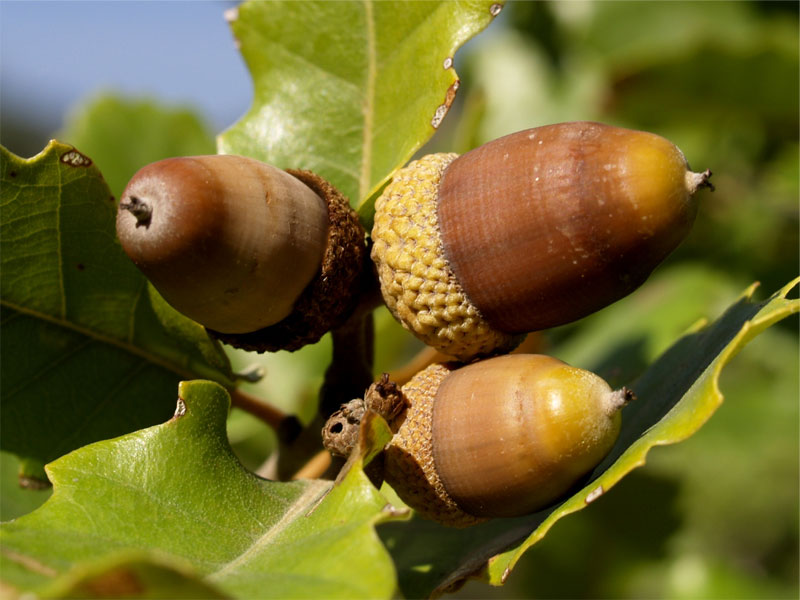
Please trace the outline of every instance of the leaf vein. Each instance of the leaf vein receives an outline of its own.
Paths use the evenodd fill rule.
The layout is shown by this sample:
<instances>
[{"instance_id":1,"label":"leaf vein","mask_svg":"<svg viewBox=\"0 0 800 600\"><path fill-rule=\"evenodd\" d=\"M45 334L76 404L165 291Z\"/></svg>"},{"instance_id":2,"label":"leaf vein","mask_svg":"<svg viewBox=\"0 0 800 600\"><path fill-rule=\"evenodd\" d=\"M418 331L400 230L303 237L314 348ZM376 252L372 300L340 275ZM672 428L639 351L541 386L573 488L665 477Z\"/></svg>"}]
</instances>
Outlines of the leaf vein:
<instances>
[{"instance_id":1,"label":"leaf vein","mask_svg":"<svg viewBox=\"0 0 800 600\"><path fill-rule=\"evenodd\" d=\"M66 301L67 303L64 278L65 277L63 259L63 241L61 233L61 212L63 208L63 175L61 169L57 169L58 177L58 207L55 213L56 244L58 264L57 273L58 271L58 288L60 296L60 315L62 319L66 318L67 312Z\"/></svg>"},{"instance_id":2,"label":"leaf vein","mask_svg":"<svg viewBox=\"0 0 800 600\"><path fill-rule=\"evenodd\" d=\"M34 375L10 390L4 390L2 395L5 402L7 402L11 399L18 393L30 387L31 383L36 381L43 377L92 343L91 339L86 338L82 341L68 350L60 354L58 358L49 363L47 366L41 369Z\"/></svg>"},{"instance_id":3,"label":"leaf vein","mask_svg":"<svg viewBox=\"0 0 800 600\"><path fill-rule=\"evenodd\" d=\"M327 485L320 481L320 485L311 486L295 499L290 507L280 520L265 533L257 539L235 559L210 576L213 579L218 579L225 575L257 553L261 548L267 545L294 523L297 517L308 510L308 508L316 503L320 495L320 488L327 489Z\"/></svg>"},{"instance_id":4,"label":"leaf vein","mask_svg":"<svg viewBox=\"0 0 800 600\"><path fill-rule=\"evenodd\" d=\"M362 146L363 150L358 189L359 197L356 203L360 203L369 188L370 176L372 165L372 155L370 143L373 132L374 123L376 72L375 39L375 28L373 6L370 1L365 1L366 43L367 68L363 114L364 114L363 139Z\"/></svg>"},{"instance_id":5,"label":"leaf vein","mask_svg":"<svg viewBox=\"0 0 800 600\"><path fill-rule=\"evenodd\" d=\"M120 349L145 360L154 365L161 367L187 379L194 379L195 375L176 364L165 360L130 343L82 326L78 325L63 318L46 314L39 311L23 307L3 299L0 303L11 309L29 316L80 334L95 340Z\"/></svg>"},{"instance_id":6,"label":"leaf vein","mask_svg":"<svg viewBox=\"0 0 800 600\"><path fill-rule=\"evenodd\" d=\"M82 420L82 425L72 430L71 434L62 438L57 446L53 449L52 454L56 456L62 455L69 449L73 447L71 441L79 437L79 434L95 423L95 417L109 402L114 400L119 390L124 389L127 385L135 376L146 368L147 363L143 361L135 365L125 376L120 378L118 382L104 397L100 397L94 408L90 413L86 414ZM96 343L93 340L88 343Z\"/></svg>"}]
</instances>

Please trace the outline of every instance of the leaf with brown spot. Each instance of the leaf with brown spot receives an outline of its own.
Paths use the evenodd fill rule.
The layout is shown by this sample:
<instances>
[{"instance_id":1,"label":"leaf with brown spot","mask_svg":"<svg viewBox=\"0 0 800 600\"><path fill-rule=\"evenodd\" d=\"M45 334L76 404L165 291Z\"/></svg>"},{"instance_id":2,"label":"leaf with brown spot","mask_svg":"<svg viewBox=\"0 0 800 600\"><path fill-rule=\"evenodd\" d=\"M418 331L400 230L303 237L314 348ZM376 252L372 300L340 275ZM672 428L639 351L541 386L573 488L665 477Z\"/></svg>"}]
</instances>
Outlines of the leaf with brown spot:
<instances>
[{"instance_id":1,"label":"leaf with brown spot","mask_svg":"<svg viewBox=\"0 0 800 600\"><path fill-rule=\"evenodd\" d=\"M358 207L363 222L369 229L373 208L368 199L430 138L452 102L459 81L452 64L456 50L491 23L503 3L476 0L437 2L246 2L231 13L231 26L253 78L256 96L247 115L219 137L219 152L248 155L283 168L309 169L328 179Z\"/></svg>"}]
</instances>

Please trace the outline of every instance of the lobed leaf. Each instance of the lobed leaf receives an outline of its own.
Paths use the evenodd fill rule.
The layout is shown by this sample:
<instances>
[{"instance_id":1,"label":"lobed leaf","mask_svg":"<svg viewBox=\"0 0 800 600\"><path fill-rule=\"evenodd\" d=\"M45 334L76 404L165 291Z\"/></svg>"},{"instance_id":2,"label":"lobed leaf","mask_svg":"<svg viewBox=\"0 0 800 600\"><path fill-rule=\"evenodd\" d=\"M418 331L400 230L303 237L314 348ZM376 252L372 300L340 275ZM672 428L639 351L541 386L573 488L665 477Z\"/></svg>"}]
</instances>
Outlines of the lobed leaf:
<instances>
[{"instance_id":1,"label":"lobed leaf","mask_svg":"<svg viewBox=\"0 0 800 600\"><path fill-rule=\"evenodd\" d=\"M52 497L40 509L0 527L3 579L18 591L31 591L45 595L70 589L102 561L133 554L138 565L154 563L182 572L184 578L233 596L288 598L389 598L393 594L395 577L391 560L374 531L374 524L395 516L362 472L362 462L389 441L390 432L383 421L369 421L367 438L371 439L336 485L321 480L281 483L264 480L247 471L233 455L224 428L231 401L222 386L208 381L181 382L176 414L166 423L125 436L84 447L47 466L54 488ZM119 567L137 582L142 577L130 565Z\"/></svg>"},{"instance_id":2,"label":"lobed leaf","mask_svg":"<svg viewBox=\"0 0 800 600\"><path fill-rule=\"evenodd\" d=\"M115 237L115 202L102 176L90 158L69 146L53 140L39 155L27 160L0 149L0 316L3 334L0 338L2 389L0 393L0 448L43 464L82 445L160 422L170 414L171 406L165 403L181 376L200 374L224 382L230 380L229 364L219 345L209 339L204 329L167 307L125 255Z\"/></svg>"},{"instance_id":3,"label":"lobed leaf","mask_svg":"<svg viewBox=\"0 0 800 600\"><path fill-rule=\"evenodd\" d=\"M493 585L503 584L524 552L545 536L554 523L566 515L582 509L605 493L631 471L644 464L647 454L655 446L676 443L690 436L700 428L724 400L717 383L721 370L744 345L769 326L800 310L800 300L786 298L799 281L793 281L764 302L752 302L753 286L713 324L683 336L656 360L631 386L639 398L624 409L622 432L612 452L589 476L582 488L561 504L528 516L512 519L498 519L464 530L449 529L428 521L414 519L409 523L384 525L379 532L392 551L404 594L409 597L436 595L457 585L466 577L477 577Z\"/></svg>"},{"instance_id":4,"label":"lobed leaf","mask_svg":"<svg viewBox=\"0 0 800 600\"><path fill-rule=\"evenodd\" d=\"M487 26L503 6L490 0L463 0L447 2L245 2L231 15L231 26L254 80L255 98L249 113L218 138L219 152L248 155L283 168L312 169L338 187L359 210L366 225L372 218L372 206L367 201L416 150L432 136L453 101L459 82L453 67L454 52L469 39Z\"/></svg>"}]
</instances>

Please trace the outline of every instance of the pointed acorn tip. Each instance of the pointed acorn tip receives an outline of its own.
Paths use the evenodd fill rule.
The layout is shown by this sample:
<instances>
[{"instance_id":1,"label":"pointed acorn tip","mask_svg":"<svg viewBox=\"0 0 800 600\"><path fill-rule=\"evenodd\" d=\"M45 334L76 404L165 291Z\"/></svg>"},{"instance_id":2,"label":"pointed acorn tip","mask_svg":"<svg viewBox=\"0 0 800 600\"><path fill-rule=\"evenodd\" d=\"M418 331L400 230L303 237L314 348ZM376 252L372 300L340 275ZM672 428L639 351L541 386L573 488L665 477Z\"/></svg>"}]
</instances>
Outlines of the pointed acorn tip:
<instances>
[{"instance_id":1,"label":"pointed acorn tip","mask_svg":"<svg viewBox=\"0 0 800 600\"><path fill-rule=\"evenodd\" d=\"M712 173L710 169L707 169L701 173L691 172L693 171L687 171L686 176L686 183L690 194L694 194L699 188L704 187L708 188L712 193L715 189L710 180Z\"/></svg>"},{"instance_id":2,"label":"pointed acorn tip","mask_svg":"<svg viewBox=\"0 0 800 600\"><path fill-rule=\"evenodd\" d=\"M136 226L137 228L141 226L149 227L152 217L152 208L149 204L134 196L131 196L129 201L120 203L119 208L130 212L137 219Z\"/></svg>"},{"instance_id":3,"label":"pointed acorn tip","mask_svg":"<svg viewBox=\"0 0 800 600\"><path fill-rule=\"evenodd\" d=\"M608 407L611 413L618 411L637 398L634 392L630 389L626 387L622 387L621 389L613 391L609 396Z\"/></svg>"}]
</instances>

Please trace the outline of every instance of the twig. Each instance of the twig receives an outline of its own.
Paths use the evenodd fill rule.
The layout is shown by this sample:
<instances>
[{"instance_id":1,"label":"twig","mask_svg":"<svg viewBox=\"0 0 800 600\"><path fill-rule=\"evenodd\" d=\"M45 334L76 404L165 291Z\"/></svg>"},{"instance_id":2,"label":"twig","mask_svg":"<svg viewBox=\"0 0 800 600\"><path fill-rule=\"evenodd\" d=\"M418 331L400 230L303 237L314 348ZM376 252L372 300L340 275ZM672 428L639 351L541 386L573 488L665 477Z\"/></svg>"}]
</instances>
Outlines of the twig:
<instances>
[{"instance_id":1,"label":"twig","mask_svg":"<svg viewBox=\"0 0 800 600\"><path fill-rule=\"evenodd\" d=\"M444 362L453 360L453 358L440 352L433 348L427 346L422 349L405 364L397 369L389 372L389 379L398 385L401 386L408 382L415 374L432 364L438 362Z\"/></svg>"},{"instance_id":2,"label":"twig","mask_svg":"<svg viewBox=\"0 0 800 600\"><path fill-rule=\"evenodd\" d=\"M292 480L303 479L317 479L322 477L331 465L332 459L330 453L326 450L322 450L315 455L301 468L292 476Z\"/></svg>"},{"instance_id":3,"label":"twig","mask_svg":"<svg viewBox=\"0 0 800 600\"><path fill-rule=\"evenodd\" d=\"M347 320L339 327L332 331L333 350L331 363L326 371L323 385L320 391L319 414L325 419L339 409L340 405L354 398L362 396L373 380L372 372L374 357L374 322L372 312L381 302L376 274L370 269L362 279L359 303Z\"/></svg>"},{"instance_id":4,"label":"twig","mask_svg":"<svg viewBox=\"0 0 800 600\"><path fill-rule=\"evenodd\" d=\"M389 379L398 385L401 386L408 382L415 374L434 363L453 361L456 359L427 346L421 350L405 364L389 373ZM512 351L513 354L528 353L542 353L546 345L544 337L538 331L527 335L520 345Z\"/></svg>"},{"instance_id":5,"label":"twig","mask_svg":"<svg viewBox=\"0 0 800 600\"><path fill-rule=\"evenodd\" d=\"M276 432L280 440L287 443L297 438L302 430L302 425L295 415L288 415L258 398L237 388L227 388L231 397L232 405L258 418L272 427Z\"/></svg>"}]
</instances>

